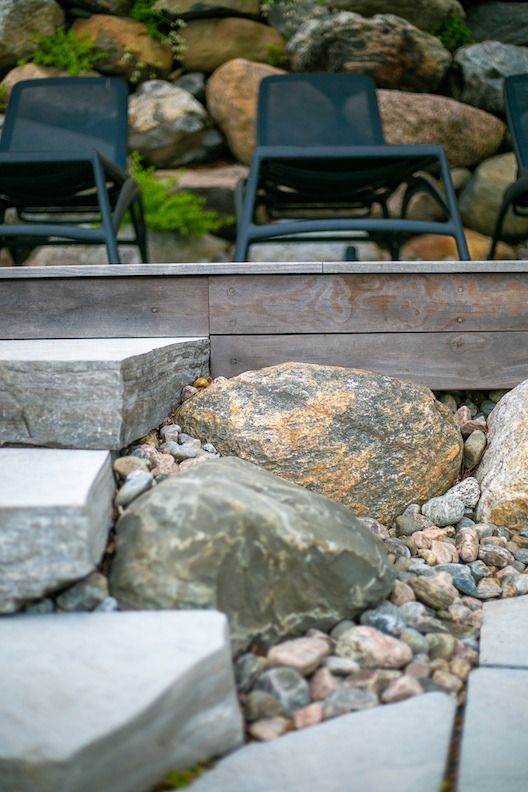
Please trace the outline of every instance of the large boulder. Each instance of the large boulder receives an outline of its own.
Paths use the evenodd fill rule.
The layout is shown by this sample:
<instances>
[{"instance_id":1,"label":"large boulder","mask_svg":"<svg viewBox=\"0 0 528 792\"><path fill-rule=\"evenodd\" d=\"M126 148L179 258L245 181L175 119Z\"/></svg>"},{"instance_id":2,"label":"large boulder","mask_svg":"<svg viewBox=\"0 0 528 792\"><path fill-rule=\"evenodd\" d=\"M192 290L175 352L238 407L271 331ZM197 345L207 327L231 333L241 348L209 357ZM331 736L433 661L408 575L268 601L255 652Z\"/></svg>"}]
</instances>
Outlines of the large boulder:
<instances>
[{"instance_id":1,"label":"large boulder","mask_svg":"<svg viewBox=\"0 0 528 792\"><path fill-rule=\"evenodd\" d=\"M498 214L502 204L504 191L515 181L517 173L517 165L514 153L509 152L491 157L480 164L476 169L471 179L459 196L459 206L462 219L466 225L490 237L494 231ZM510 208L506 216L503 227L504 234L528 234L528 219L514 214Z\"/></svg>"},{"instance_id":2,"label":"large boulder","mask_svg":"<svg viewBox=\"0 0 528 792\"><path fill-rule=\"evenodd\" d=\"M177 476L169 478L134 501L117 523L117 553L110 576L111 591L125 609L215 608L228 614L235 653L253 644L267 645L279 639L302 634L311 628L327 629L379 602L390 592L394 576L382 542L350 512L332 501L298 487L240 459L226 458L194 466Z\"/></svg>"},{"instance_id":3,"label":"large boulder","mask_svg":"<svg viewBox=\"0 0 528 792\"><path fill-rule=\"evenodd\" d=\"M255 145L255 124L257 108L257 99L260 81L267 76L277 74L285 74L284 70L242 58L238 58L227 62L214 71L207 84L207 105L209 113L225 135L231 151L240 162L249 165Z\"/></svg>"},{"instance_id":4,"label":"large boulder","mask_svg":"<svg viewBox=\"0 0 528 792\"><path fill-rule=\"evenodd\" d=\"M155 10L172 19L192 19L202 17L220 17L237 15L258 18L260 10L258 0L155 0L154 5Z\"/></svg>"},{"instance_id":5,"label":"large boulder","mask_svg":"<svg viewBox=\"0 0 528 792\"><path fill-rule=\"evenodd\" d=\"M457 479L462 455L462 437L452 416L425 387L372 372L312 364L286 363L256 371L248 371L229 380L217 382L179 408L177 419L187 433L197 437L210 439L221 453L246 459L288 480L340 502L361 516L372 516L383 522L391 521L412 502L423 502L446 491Z\"/></svg>"},{"instance_id":6,"label":"large boulder","mask_svg":"<svg viewBox=\"0 0 528 792\"><path fill-rule=\"evenodd\" d=\"M292 70L303 72L352 72L371 75L379 87L416 91L434 91L440 84L451 63L451 56L437 38L419 29L405 20L391 14L379 14L368 20L356 13L340 12L327 18L311 20L302 25L287 43L287 52Z\"/></svg>"},{"instance_id":7,"label":"large boulder","mask_svg":"<svg viewBox=\"0 0 528 792\"><path fill-rule=\"evenodd\" d=\"M411 22L415 26L422 30L429 31L439 24L443 22L450 16L457 16L464 17L465 13L462 4L457 0L329 0L329 6L333 9L345 10L359 14L365 17L369 17L379 14L394 14Z\"/></svg>"},{"instance_id":8,"label":"large boulder","mask_svg":"<svg viewBox=\"0 0 528 792\"><path fill-rule=\"evenodd\" d=\"M528 529L528 425L526 418L528 407L528 379L504 396L488 417L488 445L475 476L481 485L481 497L478 505L477 516L479 521L504 526L512 530Z\"/></svg>"},{"instance_id":9,"label":"large boulder","mask_svg":"<svg viewBox=\"0 0 528 792\"><path fill-rule=\"evenodd\" d=\"M493 113L504 113L504 103L503 90L504 78L513 75L528 72L528 48L502 43L498 41L487 41L461 48L455 53L452 66L448 76L449 93L460 101Z\"/></svg>"},{"instance_id":10,"label":"large boulder","mask_svg":"<svg viewBox=\"0 0 528 792\"><path fill-rule=\"evenodd\" d=\"M35 39L36 35L51 36L59 26L63 24L65 16L64 12L59 3L54 0L3 0L0 4L0 69L4 70L16 65L19 60L31 58L37 50L38 44Z\"/></svg>"},{"instance_id":11,"label":"large boulder","mask_svg":"<svg viewBox=\"0 0 528 792\"><path fill-rule=\"evenodd\" d=\"M187 91L162 80L150 80L141 84L138 89L129 99L129 145L131 149L139 151L147 163L159 168L171 168L207 160L212 158L211 152L222 146L223 141L217 130L213 128L211 119L202 104Z\"/></svg>"},{"instance_id":12,"label":"large boulder","mask_svg":"<svg viewBox=\"0 0 528 792\"><path fill-rule=\"evenodd\" d=\"M467 22L474 36L477 41L495 40L511 44L528 45L528 2L481 2L473 4L467 10Z\"/></svg>"},{"instance_id":13,"label":"large boulder","mask_svg":"<svg viewBox=\"0 0 528 792\"><path fill-rule=\"evenodd\" d=\"M266 62L273 52L279 58L284 49L284 40L280 33L271 27L253 20L235 17L195 20L189 21L182 29L180 34L182 41L182 53L180 57L183 66L189 71L195 70L210 73L226 62L239 57L254 61Z\"/></svg>"},{"instance_id":14,"label":"large boulder","mask_svg":"<svg viewBox=\"0 0 528 792\"><path fill-rule=\"evenodd\" d=\"M400 253L400 260L405 261L457 261L459 257L455 239L451 237L432 234L424 234L412 238L403 244ZM486 260L491 246L491 238L470 229L464 229L471 260L476 261ZM516 258L515 249L499 241L493 260L512 260Z\"/></svg>"},{"instance_id":15,"label":"large boulder","mask_svg":"<svg viewBox=\"0 0 528 792\"><path fill-rule=\"evenodd\" d=\"M108 14L95 14L85 19L77 19L71 28L77 36L92 39L95 50L104 53L104 58L97 62L97 67L101 72L120 76L134 83L147 79L167 76L172 66L173 56L170 44L153 37L145 24L134 20L122 18Z\"/></svg>"},{"instance_id":16,"label":"large boulder","mask_svg":"<svg viewBox=\"0 0 528 792\"><path fill-rule=\"evenodd\" d=\"M434 143L442 145L446 152L451 168L460 167L472 167L496 153L503 141L506 131L506 125L495 116L482 110L441 95L419 94L396 90L379 90L378 97L386 142L390 144Z\"/></svg>"}]
</instances>

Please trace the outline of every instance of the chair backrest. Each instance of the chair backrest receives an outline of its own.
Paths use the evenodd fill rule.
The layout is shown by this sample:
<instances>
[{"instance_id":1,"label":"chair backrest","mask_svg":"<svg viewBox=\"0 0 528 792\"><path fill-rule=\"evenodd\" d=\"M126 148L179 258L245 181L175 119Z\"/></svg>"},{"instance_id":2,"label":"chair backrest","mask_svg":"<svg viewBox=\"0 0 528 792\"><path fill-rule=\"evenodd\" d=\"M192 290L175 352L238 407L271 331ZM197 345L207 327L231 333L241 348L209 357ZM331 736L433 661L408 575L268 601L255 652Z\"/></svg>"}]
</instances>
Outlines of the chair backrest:
<instances>
[{"instance_id":1,"label":"chair backrest","mask_svg":"<svg viewBox=\"0 0 528 792\"><path fill-rule=\"evenodd\" d=\"M506 112L508 124L512 137L513 146L520 172L528 169L528 74L518 74L506 78L504 82L504 95Z\"/></svg>"},{"instance_id":2,"label":"chair backrest","mask_svg":"<svg viewBox=\"0 0 528 792\"><path fill-rule=\"evenodd\" d=\"M122 168L126 167L128 125L128 90L126 82L120 78L110 77L57 77L22 81L14 85L10 95L0 145L1 151L67 151L79 152L95 148Z\"/></svg>"},{"instance_id":3,"label":"chair backrest","mask_svg":"<svg viewBox=\"0 0 528 792\"><path fill-rule=\"evenodd\" d=\"M268 76L261 81L259 93L257 119L257 145L308 146L376 145L385 143L374 81L367 75L343 73L300 73Z\"/></svg>"}]
</instances>

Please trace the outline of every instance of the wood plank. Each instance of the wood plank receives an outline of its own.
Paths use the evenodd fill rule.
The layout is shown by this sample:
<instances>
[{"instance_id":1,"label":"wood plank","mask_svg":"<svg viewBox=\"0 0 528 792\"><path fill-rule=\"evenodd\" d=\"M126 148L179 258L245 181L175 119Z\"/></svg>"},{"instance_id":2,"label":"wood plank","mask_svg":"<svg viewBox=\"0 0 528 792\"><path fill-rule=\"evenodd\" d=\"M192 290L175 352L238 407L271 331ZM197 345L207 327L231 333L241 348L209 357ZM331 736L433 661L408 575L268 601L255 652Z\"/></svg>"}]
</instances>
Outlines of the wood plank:
<instances>
[{"instance_id":1,"label":"wood plank","mask_svg":"<svg viewBox=\"0 0 528 792\"><path fill-rule=\"evenodd\" d=\"M209 335L208 310L208 289L207 278L176 278L137 277L133 278L43 279L10 281L8 290L4 282L0 294L0 339L119 337L186 337L205 336Z\"/></svg>"},{"instance_id":2,"label":"wood plank","mask_svg":"<svg viewBox=\"0 0 528 792\"><path fill-rule=\"evenodd\" d=\"M323 269L321 262L251 263L247 262L235 263L209 263L200 263L108 265L71 265L36 267L18 267L0 268L0 281L5 280L64 278L84 278L101 277L120 278L146 276L172 277L187 276L204 276L219 274L227 274L254 275L274 273L284 274L299 273L322 273Z\"/></svg>"},{"instance_id":3,"label":"wood plank","mask_svg":"<svg viewBox=\"0 0 528 792\"><path fill-rule=\"evenodd\" d=\"M263 275L253 278L238 276L211 276L210 281L210 311L211 333L217 334L418 332L501 331L528 330L528 273L488 273L383 274Z\"/></svg>"},{"instance_id":4,"label":"wood plank","mask_svg":"<svg viewBox=\"0 0 528 792\"><path fill-rule=\"evenodd\" d=\"M509 332L495 333L484 332L480 333L387 333L369 334L297 335L211 336L211 375L231 377L246 370L253 370L290 361L334 365L375 371L424 384L435 390L463 389L511 388L528 378L528 332Z\"/></svg>"}]
</instances>

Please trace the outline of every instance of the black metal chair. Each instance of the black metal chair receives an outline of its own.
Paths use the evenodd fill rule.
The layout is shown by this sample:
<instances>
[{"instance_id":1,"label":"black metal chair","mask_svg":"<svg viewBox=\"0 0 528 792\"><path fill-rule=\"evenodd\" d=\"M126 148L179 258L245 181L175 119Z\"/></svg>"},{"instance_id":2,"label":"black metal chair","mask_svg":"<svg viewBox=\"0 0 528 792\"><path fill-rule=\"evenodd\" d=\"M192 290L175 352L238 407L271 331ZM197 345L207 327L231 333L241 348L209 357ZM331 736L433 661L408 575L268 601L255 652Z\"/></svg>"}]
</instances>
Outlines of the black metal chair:
<instances>
[{"instance_id":1,"label":"black metal chair","mask_svg":"<svg viewBox=\"0 0 528 792\"><path fill-rule=\"evenodd\" d=\"M504 193L501 208L498 215L488 256L488 260L493 260L499 240L510 243L520 242L528 238L528 233L504 233L503 227L506 216L510 208L516 216L528 218L528 74L519 74L505 78L503 87L507 120L512 139L518 169L516 181L507 188Z\"/></svg>"},{"instance_id":2,"label":"black metal chair","mask_svg":"<svg viewBox=\"0 0 528 792\"><path fill-rule=\"evenodd\" d=\"M369 76L355 74L319 73L276 75L262 79L258 100L256 146L247 180L240 181L237 191L237 238L234 261L246 261L250 244L274 240L293 242L331 240L347 241L369 238L388 246L393 259L398 259L400 245L405 235L427 233L454 236L461 260L470 259L445 152L441 146L433 144L385 145L374 81ZM432 196L443 209L444 221L418 221L405 218L410 200L419 191ZM387 200L403 183L406 187L400 216L391 217ZM433 166L442 178L445 197L423 171Z\"/></svg>"},{"instance_id":3,"label":"black metal chair","mask_svg":"<svg viewBox=\"0 0 528 792\"><path fill-rule=\"evenodd\" d=\"M140 188L126 172L128 128L128 90L126 82L119 78L95 77L66 77L22 81L14 86L10 96L0 143L0 246L13 249L70 243L79 244L105 245L109 263L120 263L118 245L138 245L144 263L148 260L146 230ZM134 238L118 240L118 229L127 210L130 214ZM15 222L6 222L6 212L16 209Z\"/></svg>"}]
</instances>

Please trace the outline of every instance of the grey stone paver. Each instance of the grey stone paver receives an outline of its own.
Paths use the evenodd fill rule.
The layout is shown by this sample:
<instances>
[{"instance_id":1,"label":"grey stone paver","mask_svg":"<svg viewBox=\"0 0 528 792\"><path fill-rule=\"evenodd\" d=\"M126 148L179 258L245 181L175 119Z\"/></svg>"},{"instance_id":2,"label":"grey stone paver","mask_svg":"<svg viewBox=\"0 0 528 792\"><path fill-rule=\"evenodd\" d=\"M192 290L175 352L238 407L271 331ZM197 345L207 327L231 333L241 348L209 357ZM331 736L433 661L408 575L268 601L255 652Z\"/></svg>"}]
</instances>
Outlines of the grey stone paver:
<instances>
[{"instance_id":1,"label":"grey stone paver","mask_svg":"<svg viewBox=\"0 0 528 792\"><path fill-rule=\"evenodd\" d=\"M339 717L301 731L295 732L268 743L252 743L221 760L218 765L199 779L192 787L194 792L438 792L445 772L456 705L453 699L443 693L430 693L399 703Z\"/></svg>"},{"instance_id":2,"label":"grey stone paver","mask_svg":"<svg viewBox=\"0 0 528 792\"><path fill-rule=\"evenodd\" d=\"M0 340L0 413L3 417L0 427L0 444L17 443L54 447L101 449L119 449L142 436L162 421L172 406L179 401L181 388L197 377L208 373L209 355L209 338L101 338L89 339Z\"/></svg>"},{"instance_id":3,"label":"grey stone paver","mask_svg":"<svg viewBox=\"0 0 528 792\"><path fill-rule=\"evenodd\" d=\"M528 788L528 763L526 759L526 744L528 732L528 671L515 669L479 668L470 674L459 765L457 792L525 792Z\"/></svg>"},{"instance_id":4,"label":"grey stone paver","mask_svg":"<svg viewBox=\"0 0 528 792\"><path fill-rule=\"evenodd\" d=\"M523 597L504 599L484 604L484 619L481 631L480 642L480 666L495 666L528 668L528 595Z\"/></svg>"},{"instance_id":5,"label":"grey stone paver","mask_svg":"<svg viewBox=\"0 0 528 792\"><path fill-rule=\"evenodd\" d=\"M98 564L104 551L112 521L112 501L115 484L111 468L111 455L108 451L25 448L0 448L0 613L13 612L23 601L40 597L46 593L88 575Z\"/></svg>"},{"instance_id":6,"label":"grey stone paver","mask_svg":"<svg viewBox=\"0 0 528 792\"><path fill-rule=\"evenodd\" d=\"M226 617L215 611L151 611L133 612L20 615L0 619L0 790L16 792L146 792L170 770L191 766L199 760L231 750L242 741L242 725L235 692Z\"/></svg>"}]
</instances>

